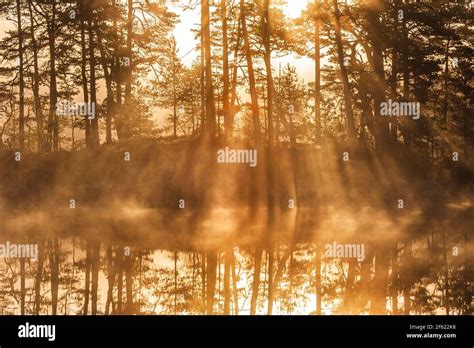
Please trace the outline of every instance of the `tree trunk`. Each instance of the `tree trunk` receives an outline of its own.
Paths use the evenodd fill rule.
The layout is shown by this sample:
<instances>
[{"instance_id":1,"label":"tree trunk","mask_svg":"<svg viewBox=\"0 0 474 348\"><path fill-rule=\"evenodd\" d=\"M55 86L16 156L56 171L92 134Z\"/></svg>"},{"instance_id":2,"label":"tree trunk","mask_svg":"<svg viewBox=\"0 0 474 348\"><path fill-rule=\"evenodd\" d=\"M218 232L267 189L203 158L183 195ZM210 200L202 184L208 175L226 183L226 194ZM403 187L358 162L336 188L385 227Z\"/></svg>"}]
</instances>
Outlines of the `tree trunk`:
<instances>
[{"instance_id":1,"label":"tree trunk","mask_svg":"<svg viewBox=\"0 0 474 348\"><path fill-rule=\"evenodd\" d=\"M289 246L291 247L288 247L278 264L278 268L275 275L272 280L271 283L271 289L269 289L269 298L268 300L269 304L269 308L268 315L273 314L270 312L270 308L271 310L270 304L274 305L273 304L275 298L275 294L281 278L286 268L286 264L293 251L293 245ZM272 277L272 274L270 272L269 277Z\"/></svg>"},{"instance_id":2,"label":"tree trunk","mask_svg":"<svg viewBox=\"0 0 474 348\"><path fill-rule=\"evenodd\" d=\"M262 258L262 250L261 246L257 246L255 250L254 266L254 270L252 288L251 302L250 315L255 315L257 310L258 301L260 284L260 278Z\"/></svg>"},{"instance_id":3,"label":"tree trunk","mask_svg":"<svg viewBox=\"0 0 474 348\"><path fill-rule=\"evenodd\" d=\"M210 27L209 0L201 0L202 22L202 26L205 56L205 74L206 106L206 129L208 134L214 136L216 129L216 114L213 85L212 72L211 38Z\"/></svg>"},{"instance_id":4,"label":"tree trunk","mask_svg":"<svg viewBox=\"0 0 474 348\"><path fill-rule=\"evenodd\" d=\"M206 305L206 254L202 252L201 261L201 271L202 287L201 291L202 303L202 313L205 314L207 306Z\"/></svg>"},{"instance_id":5,"label":"tree trunk","mask_svg":"<svg viewBox=\"0 0 474 348\"><path fill-rule=\"evenodd\" d=\"M20 258L20 305L21 315L25 315L25 294L26 296L25 281L26 276L25 273L25 258Z\"/></svg>"},{"instance_id":6,"label":"tree trunk","mask_svg":"<svg viewBox=\"0 0 474 348\"><path fill-rule=\"evenodd\" d=\"M106 143L111 145L112 141L112 115L114 107L114 98L112 86L112 78L111 74L107 65L107 61L103 44L101 31L96 28L96 33L101 56L101 63L104 74L104 79L105 77L107 95L106 100L107 105L106 116Z\"/></svg>"},{"instance_id":7,"label":"tree trunk","mask_svg":"<svg viewBox=\"0 0 474 348\"><path fill-rule=\"evenodd\" d=\"M251 98L252 104L252 114L254 129L254 135L255 141L257 146L261 144L261 135L259 114L258 95L257 97L256 83L251 54L250 47L250 42L246 22L246 15L245 4L244 0L240 0L241 21L242 25L242 32L244 41L245 53L246 56Z\"/></svg>"},{"instance_id":8,"label":"tree trunk","mask_svg":"<svg viewBox=\"0 0 474 348\"><path fill-rule=\"evenodd\" d=\"M322 286L321 265L321 255L322 249L320 240L317 240L316 243L316 314L321 316L322 312Z\"/></svg>"},{"instance_id":9,"label":"tree trunk","mask_svg":"<svg viewBox=\"0 0 474 348\"><path fill-rule=\"evenodd\" d=\"M398 253L398 243L394 246L391 257L392 261L391 263L392 267L392 282L391 280L392 286L392 314L396 315L399 314L398 303L398 288L399 290L398 283L399 285L398 278L399 274Z\"/></svg>"},{"instance_id":10,"label":"tree trunk","mask_svg":"<svg viewBox=\"0 0 474 348\"><path fill-rule=\"evenodd\" d=\"M57 313L58 298L59 282L59 265L60 259L59 255L60 253L59 242L59 238L53 238L51 252L50 256L51 278L51 285L52 307L52 315L56 315Z\"/></svg>"},{"instance_id":11,"label":"tree trunk","mask_svg":"<svg viewBox=\"0 0 474 348\"><path fill-rule=\"evenodd\" d=\"M241 21L239 17L238 24L236 45L234 53L233 73L232 78L232 86L231 88L232 92L230 105L229 116L229 132L228 136L229 136L228 140L231 140L233 136L234 124L235 115L236 111L236 105L235 105L237 97L237 82L239 62L239 54L241 43Z\"/></svg>"},{"instance_id":12,"label":"tree trunk","mask_svg":"<svg viewBox=\"0 0 474 348\"><path fill-rule=\"evenodd\" d=\"M273 123L273 113L274 93L272 72L271 59L271 54L272 52L270 42L271 29L270 26L270 9L269 11L270 4L270 0L264 0L263 9L263 14L261 19L262 23L263 33L264 58L266 73L266 79L268 99L267 107L268 125L268 142L269 146L272 146L274 142Z\"/></svg>"},{"instance_id":13,"label":"tree trunk","mask_svg":"<svg viewBox=\"0 0 474 348\"><path fill-rule=\"evenodd\" d=\"M375 261L375 275L373 281L373 288L372 299L371 314L377 314L381 315L386 314L387 284L388 286L388 276L390 257L390 248L386 246L378 246L376 250Z\"/></svg>"},{"instance_id":14,"label":"tree trunk","mask_svg":"<svg viewBox=\"0 0 474 348\"><path fill-rule=\"evenodd\" d=\"M90 287L90 281L91 259L91 248L90 244L87 240L86 243L86 250L85 271L85 282L84 301L83 314L86 315L88 314L89 303Z\"/></svg>"},{"instance_id":15,"label":"tree trunk","mask_svg":"<svg viewBox=\"0 0 474 348\"><path fill-rule=\"evenodd\" d=\"M359 286L360 292L360 304L359 309L357 314L363 311L367 305L370 299L371 275L371 270L373 262L374 254L372 250L372 246L367 245L366 252L366 256L364 260L361 264L361 271L360 288Z\"/></svg>"},{"instance_id":16,"label":"tree trunk","mask_svg":"<svg viewBox=\"0 0 474 348\"><path fill-rule=\"evenodd\" d=\"M127 76L125 82L125 105L124 128L124 135L126 139L130 138L131 134L131 126L130 113L132 112L131 108L132 86L133 73L132 50L133 22L133 0L128 0L128 6L127 29L127 51L129 62L130 63L126 70L127 72Z\"/></svg>"},{"instance_id":17,"label":"tree trunk","mask_svg":"<svg viewBox=\"0 0 474 348\"><path fill-rule=\"evenodd\" d=\"M342 308L343 311L343 315L353 314L354 308L354 284L357 264L355 259L350 259L349 261L348 274L346 280L345 291Z\"/></svg>"},{"instance_id":18,"label":"tree trunk","mask_svg":"<svg viewBox=\"0 0 474 348\"><path fill-rule=\"evenodd\" d=\"M399 30L398 21L399 1L395 0L393 6L393 10L394 32L392 42L393 42L392 55L392 59L391 76L390 83L391 97L394 102L398 100L397 88L398 78L398 57L399 47L398 43L399 41L398 34ZM390 123L390 135L392 143L396 144L398 140L398 124L397 117L392 117Z\"/></svg>"},{"instance_id":19,"label":"tree trunk","mask_svg":"<svg viewBox=\"0 0 474 348\"><path fill-rule=\"evenodd\" d=\"M59 126L58 117L55 113L58 98L57 93L56 65L56 48L55 44L56 36L56 2L52 2L52 16L51 21L48 26L48 30L50 61L50 105L48 125L48 130L49 138L52 139L52 149L56 151L59 149Z\"/></svg>"},{"instance_id":20,"label":"tree trunk","mask_svg":"<svg viewBox=\"0 0 474 348\"><path fill-rule=\"evenodd\" d=\"M41 288L42 274L44 262L44 242L40 241L38 248L38 263L35 281L35 301L34 312L35 316L40 314L41 302Z\"/></svg>"},{"instance_id":21,"label":"tree trunk","mask_svg":"<svg viewBox=\"0 0 474 348\"><path fill-rule=\"evenodd\" d=\"M24 129L24 103L24 72L23 49L23 34L22 29L21 6L21 0L16 0L17 20L18 35L19 65L19 136L20 150L23 151L24 149L24 142L25 138Z\"/></svg>"},{"instance_id":22,"label":"tree trunk","mask_svg":"<svg viewBox=\"0 0 474 348\"><path fill-rule=\"evenodd\" d=\"M409 57L408 46L409 42L408 37L408 31L406 18L408 9L404 7L404 14L402 22L402 28L401 32L402 36L401 41L402 65L403 75L403 100L408 101L410 97L410 86ZM404 126L404 144L406 149L411 149L411 142L412 132L410 124L411 123L409 118L405 118L403 122Z\"/></svg>"},{"instance_id":23,"label":"tree trunk","mask_svg":"<svg viewBox=\"0 0 474 348\"><path fill-rule=\"evenodd\" d=\"M114 41L114 54L115 58L114 65L114 77L116 89L116 102L114 106L114 123L117 134L118 141L124 139L125 135L123 115L122 108L122 80L121 76L122 70L120 65L120 61L119 52L120 46L119 33L117 23L117 21L114 17L113 22L113 31L117 34ZM113 9L117 10L116 4L116 0L113 0Z\"/></svg>"},{"instance_id":24,"label":"tree trunk","mask_svg":"<svg viewBox=\"0 0 474 348\"><path fill-rule=\"evenodd\" d=\"M82 56L81 57L81 74L82 82L83 96L84 104L89 105L88 79L87 76L87 52L85 32L85 20L81 18L81 52ZM90 146L91 141L90 126L90 121L88 117L84 117L85 133L85 137L86 147ZM86 13L86 4L85 0L81 3L82 13Z\"/></svg>"},{"instance_id":25,"label":"tree trunk","mask_svg":"<svg viewBox=\"0 0 474 348\"><path fill-rule=\"evenodd\" d=\"M340 14L338 8L337 0L333 0L334 8L334 23L336 40L337 52L337 58L340 70L340 76L343 84L344 94L344 103L348 133L349 142L355 145L357 137L355 125L352 104L351 91L347 69L344 63L344 51L342 38L341 31L340 18Z\"/></svg>"},{"instance_id":26,"label":"tree trunk","mask_svg":"<svg viewBox=\"0 0 474 348\"><path fill-rule=\"evenodd\" d=\"M408 279L412 277L407 277L407 273L409 273L408 269L412 263L412 250L411 241L407 240L404 247L404 258L403 262L404 266L404 285L403 289L404 303L404 315L410 315L411 305L411 299L410 292L412 284L410 279Z\"/></svg>"},{"instance_id":27,"label":"tree trunk","mask_svg":"<svg viewBox=\"0 0 474 348\"><path fill-rule=\"evenodd\" d=\"M174 313L176 316L177 312L177 302L178 284L178 267L177 263L178 259L178 253L176 250L174 253Z\"/></svg>"},{"instance_id":28,"label":"tree trunk","mask_svg":"<svg viewBox=\"0 0 474 348\"><path fill-rule=\"evenodd\" d=\"M235 260L235 256L232 250L231 259L232 279L233 284L232 285L233 292L234 310L234 315L238 315L239 313L239 307L238 294L237 281Z\"/></svg>"},{"instance_id":29,"label":"tree trunk","mask_svg":"<svg viewBox=\"0 0 474 348\"><path fill-rule=\"evenodd\" d=\"M383 53L382 37L380 35L381 29L379 17L383 4L381 0L375 0L372 6L367 8L367 17L369 28L369 35L372 46L373 52L374 87L373 93L374 99L374 109L375 129L376 147L379 154L384 154L389 140L388 118L381 115L381 103L385 101L385 85Z\"/></svg>"},{"instance_id":30,"label":"tree trunk","mask_svg":"<svg viewBox=\"0 0 474 348\"><path fill-rule=\"evenodd\" d=\"M106 299L105 315L109 315L110 311L110 307L112 304L112 310L113 308L113 290L115 282L116 271L115 266L113 260L113 253L112 246L108 246L107 249L107 268L108 282L107 301Z\"/></svg>"},{"instance_id":31,"label":"tree trunk","mask_svg":"<svg viewBox=\"0 0 474 348\"><path fill-rule=\"evenodd\" d=\"M176 65L176 54L175 56L176 48L176 41L174 41L173 44L173 57L172 61L173 69L173 77L172 81L173 85L173 131L174 137L176 140L177 136L177 107L178 109L177 102L177 93L176 76L177 72Z\"/></svg>"},{"instance_id":32,"label":"tree trunk","mask_svg":"<svg viewBox=\"0 0 474 348\"><path fill-rule=\"evenodd\" d=\"M123 257L123 247L119 247L119 248L116 254L116 263L117 271L116 271L118 279L117 280L117 312L121 314L123 309L123 266L124 262Z\"/></svg>"},{"instance_id":33,"label":"tree trunk","mask_svg":"<svg viewBox=\"0 0 474 348\"><path fill-rule=\"evenodd\" d=\"M38 151L40 152L44 149L43 130L43 116L41 106L40 96L39 91L39 85L40 79L38 59L38 49L35 35L34 18L33 20L32 6L31 2L28 2L28 7L30 18L30 31L31 41L33 52L33 65L34 69L33 78L33 84L32 88L34 99L34 105L37 127L38 147Z\"/></svg>"},{"instance_id":34,"label":"tree trunk","mask_svg":"<svg viewBox=\"0 0 474 348\"><path fill-rule=\"evenodd\" d=\"M446 42L445 51L444 64L445 66L443 80L443 97L444 95L443 102L443 121L446 128L449 129L448 109L449 97L448 87L449 77L449 59L450 43L451 41L449 37ZM447 28L450 29L450 23Z\"/></svg>"},{"instance_id":35,"label":"tree trunk","mask_svg":"<svg viewBox=\"0 0 474 348\"><path fill-rule=\"evenodd\" d=\"M126 292L126 310L129 315L133 309L133 281L132 272L133 262L131 254L130 256L126 256L125 261L125 270Z\"/></svg>"},{"instance_id":36,"label":"tree trunk","mask_svg":"<svg viewBox=\"0 0 474 348\"><path fill-rule=\"evenodd\" d=\"M322 121L321 118L321 49L320 30L321 26L320 9L320 0L317 0L315 10L315 17L314 21L315 25L315 89L314 93L315 103L315 122L316 130L315 134L316 138L316 144L321 144Z\"/></svg>"},{"instance_id":37,"label":"tree trunk","mask_svg":"<svg viewBox=\"0 0 474 348\"><path fill-rule=\"evenodd\" d=\"M203 24L201 24L200 43L200 91L201 111L201 115L200 126L201 134L205 132L206 126L206 90L205 77L206 73L205 62L205 48L204 29ZM201 23L204 23L204 13L205 12L201 11Z\"/></svg>"},{"instance_id":38,"label":"tree trunk","mask_svg":"<svg viewBox=\"0 0 474 348\"><path fill-rule=\"evenodd\" d=\"M217 256L216 252L208 252L207 255L207 309L206 311L208 315L212 315L214 312L214 302L215 296L216 278Z\"/></svg>"},{"instance_id":39,"label":"tree trunk","mask_svg":"<svg viewBox=\"0 0 474 348\"><path fill-rule=\"evenodd\" d=\"M229 108L229 60L228 37L227 5L226 0L222 0L221 3L222 30L223 40L222 39L223 50L223 111L225 131L225 138L230 141L231 137L231 130Z\"/></svg>"},{"instance_id":40,"label":"tree trunk","mask_svg":"<svg viewBox=\"0 0 474 348\"><path fill-rule=\"evenodd\" d=\"M224 314L229 316L230 312L231 295L230 284L230 277L232 258L233 251L231 247L225 252L224 271Z\"/></svg>"},{"instance_id":41,"label":"tree trunk","mask_svg":"<svg viewBox=\"0 0 474 348\"><path fill-rule=\"evenodd\" d=\"M90 85L91 105L97 106L97 97L96 96L97 92L96 87L96 75L95 70L96 66L95 53L95 49L93 23L92 19L89 19L88 23L89 39L89 46L90 80ZM96 116L91 120L91 143L92 147L98 147L100 144L99 138L98 121L98 115L94 115ZM89 16L90 14L91 18L93 14L91 8ZM96 112L97 108L96 106Z\"/></svg>"},{"instance_id":42,"label":"tree trunk","mask_svg":"<svg viewBox=\"0 0 474 348\"><path fill-rule=\"evenodd\" d=\"M92 245L91 255L92 263L92 271L91 294L91 315L97 315L98 288L98 283L100 264L100 242L94 241Z\"/></svg>"},{"instance_id":43,"label":"tree trunk","mask_svg":"<svg viewBox=\"0 0 474 348\"><path fill-rule=\"evenodd\" d=\"M271 245L269 249L268 268L268 302L267 315L271 315L273 311L274 288L273 284L274 276L274 259L275 251Z\"/></svg>"},{"instance_id":44,"label":"tree trunk","mask_svg":"<svg viewBox=\"0 0 474 348\"><path fill-rule=\"evenodd\" d=\"M447 232L443 231L443 251L444 273L444 302L446 315L450 315L450 304L449 283L449 270L448 257Z\"/></svg>"}]
</instances>

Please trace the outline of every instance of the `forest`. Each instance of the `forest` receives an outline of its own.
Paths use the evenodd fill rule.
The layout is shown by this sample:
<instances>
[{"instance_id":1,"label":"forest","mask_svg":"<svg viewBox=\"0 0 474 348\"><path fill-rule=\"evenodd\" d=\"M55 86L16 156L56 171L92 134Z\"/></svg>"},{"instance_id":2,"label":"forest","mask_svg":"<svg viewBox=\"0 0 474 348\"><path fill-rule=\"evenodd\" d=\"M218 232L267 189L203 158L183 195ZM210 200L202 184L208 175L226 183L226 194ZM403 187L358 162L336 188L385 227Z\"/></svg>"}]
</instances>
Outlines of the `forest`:
<instances>
[{"instance_id":1,"label":"forest","mask_svg":"<svg viewBox=\"0 0 474 348\"><path fill-rule=\"evenodd\" d=\"M459 315L474 314L474 231L473 10L470 0L5 0L0 2L0 315L419 315L424 314Z\"/></svg>"}]
</instances>

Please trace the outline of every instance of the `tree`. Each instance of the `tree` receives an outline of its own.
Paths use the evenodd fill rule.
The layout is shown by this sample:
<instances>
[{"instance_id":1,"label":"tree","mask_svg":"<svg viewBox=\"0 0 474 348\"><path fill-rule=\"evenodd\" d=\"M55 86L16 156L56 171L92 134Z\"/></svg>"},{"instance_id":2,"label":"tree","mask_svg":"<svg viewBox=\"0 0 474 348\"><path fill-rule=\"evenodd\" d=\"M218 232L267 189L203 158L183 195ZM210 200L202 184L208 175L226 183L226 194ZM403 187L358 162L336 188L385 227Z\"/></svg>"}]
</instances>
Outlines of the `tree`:
<instances>
[{"instance_id":1,"label":"tree","mask_svg":"<svg viewBox=\"0 0 474 348\"><path fill-rule=\"evenodd\" d=\"M356 131L354 118L352 106L351 94L351 90L346 66L345 65L345 58L341 32L340 14L337 0L333 0L334 14L334 22L335 38L337 50L337 60L339 65L340 77L342 81L344 90L344 102L348 131L348 135L349 143L355 144L356 140Z\"/></svg>"},{"instance_id":2,"label":"tree","mask_svg":"<svg viewBox=\"0 0 474 348\"><path fill-rule=\"evenodd\" d=\"M222 38L223 60L223 109L225 128L225 133L227 141L231 138L231 120L229 112L230 112L229 87L230 89L229 70L229 58L228 35L228 25L227 4L226 0L222 0L221 3L222 30Z\"/></svg>"},{"instance_id":3,"label":"tree","mask_svg":"<svg viewBox=\"0 0 474 348\"><path fill-rule=\"evenodd\" d=\"M250 93L252 104L252 116L254 131L254 138L257 146L261 144L261 135L260 124L259 111L258 98L256 88L255 75L253 65L251 52L249 35L247 30L246 17L246 8L244 0L240 0L240 12L242 27L242 32L244 43L244 49L247 62L248 77L250 89Z\"/></svg>"},{"instance_id":4,"label":"tree","mask_svg":"<svg viewBox=\"0 0 474 348\"><path fill-rule=\"evenodd\" d=\"M24 74L23 51L23 34L22 27L21 4L21 0L16 0L17 21L18 31L18 44L19 66L19 134L20 150L24 150L24 143L25 139L24 130L24 109L25 105L24 96ZM22 307L22 312L24 312L24 303Z\"/></svg>"},{"instance_id":5,"label":"tree","mask_svg":"<svg viewBox=\"0 0 474 348\"><path fill-rule=\"evenodd\" d=\"M41 151L44 147L44 136L43 115L40 97L39 87L40 85L39 59L38 54L38 47L36 39L35 32L34 18L32 8L32 3L28 1L28 9L30 20L30 29L31 43L33 51L33 62L34 66L33 83L32 88L34 96L34 107L36 118L37 128L38 146L38 150Z\"/></svg>"},{"instance_id":6,"label":"tree","mask_svg":"<svg viewBox=\"0 0 474 348\"><path fill-rule=\"evenodd\" d=\"M205 107L206 115L206 130L209 135L214 135L216 128L216 111L214 95L214 91L212 73L212 65L211 42L210 20L209 7L209 0L201 0L201 29L203 32L203 43L205 58L205 92L206 109Z\"/></svg>"}]
</instances>

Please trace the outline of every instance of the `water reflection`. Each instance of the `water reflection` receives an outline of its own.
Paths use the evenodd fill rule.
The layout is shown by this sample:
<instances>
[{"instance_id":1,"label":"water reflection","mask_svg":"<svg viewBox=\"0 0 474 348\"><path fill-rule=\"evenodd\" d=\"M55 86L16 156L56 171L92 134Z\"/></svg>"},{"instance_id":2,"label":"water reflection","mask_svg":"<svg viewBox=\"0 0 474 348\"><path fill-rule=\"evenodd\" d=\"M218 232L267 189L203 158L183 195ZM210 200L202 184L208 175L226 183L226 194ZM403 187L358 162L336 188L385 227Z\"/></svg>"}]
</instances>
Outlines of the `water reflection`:
<instances>
[{"instance_id":1,"label":"water reflection","mask_svg":"<svg viewBox=\"0 0 474 348\"><path fill-rule=\"evenodd\" d=\"M28 257L3 257L0 263L0 306L2 315L17 314L104 314L108 315L129 314L191 315L196 314L315 314L317 310L317 284L316 270L321 269L322 314L358 314L369 313L375 296L373 291L377 275L374 271L377 260L373 258L373 252L369 245L364 261L360 262L356 257L336 257L314 243L296 243L288 244L276 242L254 248L236 246L210 250L147 249L131 245L111 245L97 240L74 237L65 237L38 241L38 261ZM442 310L442 293L437 293L430 283L441 279L425 273L423 278L411 280L415 283L409 294L412 313L429 313ZM406 296L403 291L407 281L404 270L405 265L402 261L396 266L401 266L395 278L395 264L391 264L387 282L386 313L403 313ZM462 292L455 294L454 289L464 280L459 268L452 264L450 281L453 288L451 311L463 311ZM423 260L418 256L412 267L417 267L416 272L423 272ZM425 292L419 290L424 284ZM326 250L333 247L328 243ZM318 259L317 252L322 253Z\"/></svg>"}]
</instances>

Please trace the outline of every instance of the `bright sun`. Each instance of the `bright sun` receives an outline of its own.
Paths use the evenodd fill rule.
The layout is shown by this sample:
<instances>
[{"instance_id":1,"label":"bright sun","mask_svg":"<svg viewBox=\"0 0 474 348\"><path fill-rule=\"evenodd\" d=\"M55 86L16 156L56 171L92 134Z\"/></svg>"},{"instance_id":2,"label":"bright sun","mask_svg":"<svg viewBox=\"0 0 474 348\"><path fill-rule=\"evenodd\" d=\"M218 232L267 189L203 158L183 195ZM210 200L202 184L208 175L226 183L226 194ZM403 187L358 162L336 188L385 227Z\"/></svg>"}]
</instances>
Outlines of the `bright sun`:
<instances>
[{"instance_id":1,"label":"bright sun","mask_svg":"<svg viewBox=\"0 0 474 348\"><path fill-rule=\"evenodd\" d=\"M283 5L282 4L282 9L285 14L292 18L296 18L300 15L302 10L306 7L309 1L310 0L287 0L287 4ZM279 1L275 1L276 4Z\"/></svg>"}]
</instances>

